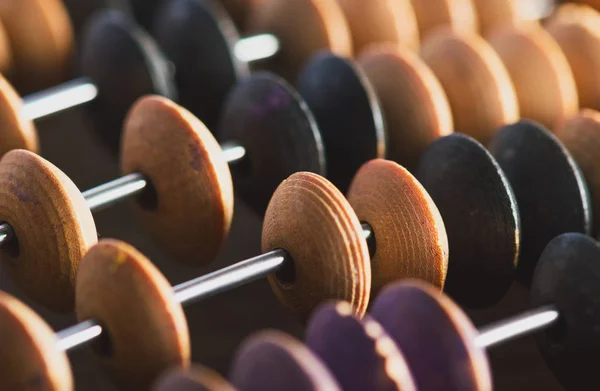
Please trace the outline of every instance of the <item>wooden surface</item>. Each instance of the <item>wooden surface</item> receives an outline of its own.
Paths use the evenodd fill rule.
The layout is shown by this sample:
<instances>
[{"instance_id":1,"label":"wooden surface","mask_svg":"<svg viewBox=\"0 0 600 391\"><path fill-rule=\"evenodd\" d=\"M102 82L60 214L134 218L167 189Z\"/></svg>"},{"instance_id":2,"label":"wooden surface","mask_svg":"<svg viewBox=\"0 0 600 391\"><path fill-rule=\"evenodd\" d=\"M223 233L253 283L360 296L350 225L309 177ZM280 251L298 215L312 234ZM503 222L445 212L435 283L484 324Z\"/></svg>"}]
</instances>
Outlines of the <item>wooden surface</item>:
<instances>
[{"instance_id":1,"label":"wooden surface","mask_svg":"<svg viewBox=\"0 0 600 391\"><path fill-rule=\"evenodd\" d=\"M274 297L266 280L261 280L247 286L228 292L194 305L186 309L192 344L192 356L195 361L228 374L233 352L244 338L256 330L268 327L280 329L298 336L303 336L303 329L295 320L292 314L284 310ZM174 262L172 257L161 251L145 232L128 205L120 205L95 215L99 235L120 238L132 244L149 256L172 283L177 283L259 253L261 240L261 222L243 203L236 202L231 234L217 260L209 266L190 265ZM49 119L39 125L42 150L46 157L69 175L81 189L86 189L107 180L112 179L119 174L118 164L102 149L97 141L88 133L80 111L75 110L65 116ZM528 391L533 390L562 391L542 360L532 336L492 349L490 353L496 391ZM115 391L101 370L90 347L68 354L74 367L77 391ZM489 310L469 312L477 325L484 325L495 320L512 315L528 306L528 292L515 284L504 301ZM49 312L38 305L33 307L58 330L75 323L74 315L60 315ZM5 270L0 270L0 289L16 292Z\"/></svg>"}]
</instances>

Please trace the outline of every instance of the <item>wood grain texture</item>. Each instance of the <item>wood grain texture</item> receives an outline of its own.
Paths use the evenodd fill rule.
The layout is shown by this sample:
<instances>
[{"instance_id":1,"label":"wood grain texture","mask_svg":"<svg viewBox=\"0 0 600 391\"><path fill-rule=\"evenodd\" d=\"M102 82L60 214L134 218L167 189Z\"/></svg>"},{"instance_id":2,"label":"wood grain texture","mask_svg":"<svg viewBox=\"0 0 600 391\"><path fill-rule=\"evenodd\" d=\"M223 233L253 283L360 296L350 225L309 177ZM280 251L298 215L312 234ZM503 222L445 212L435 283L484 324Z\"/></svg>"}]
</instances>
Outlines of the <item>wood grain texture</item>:
<instances>
[{"instance_id":1,"label":"wood grain texture","mask_svg":"<svg viewBox=\"0 0 600 391\"><path fill-rule=\"evenodd\" d=\"M415 11L412 6L410 0L372 0L368 1L358 0L337 0L340 5L349 24L352 35L352 40L355 52L359 53L371 44L384 42L388 42L398 46L406 47L412 50L417 50L420 42L418 26Z\"/></svg>"},{"instance_id":2,"label":"wood grain texture","mask_svg":"<svg viewBox=\"0 0 600 391\"><path fill-rule=\"evenodd\" d=\"M332 302L320 306L311 318L306 333L306 343L312 351L320 357L345 391L415 391L416 387L407 362L395 343L379 323L367 315L362 320L355 316L350 304L346 302Z\"/></svg>"},{"instance_id":3,"label":"wood grain texture","mask_svg":"<svg viewBox=\"0 0 600 391\"><path fill-rule=\"evenodd\" d=\"M74 309L75 280L80 260L91 246L97 242L97 234L93 218L80 191L68 177L52 164L35 154L24 150L14 150L4 155L0 163L0 221L8 223L13 229L18 241L3 247L0 257L3 268L27 295L34 300L56 311L69 312Z\"/></svg>"},{"instance_id":4,"label":"wood grain texture","mask_svg":"<svg viewBox=\"0 0 600 391\"><path fill-rule=\"evenodd\" d=\"M458 31L465 31L471 33L477 33L479 29L478 17L473 0L431 0L427 1L417 0L411 0L417 19L420 35L423 40L426 40L429 33L440 27L449 27Z\"/></svg>"},{"instance_id":5,"label":"wood grain texture","mask_svg":"<svg viewBox=\"0 0 600 391\"><path fill-rule=\"evenodd\" d=\"M437 207L423 186L406 169L394 162L380 159L365 163L355 176L348 194L348 199L360 221L368 223L371 227L375 236L376 250L371 260L372 276L372 294L376 295L384 286L399 279L410 278L421 279L441 289L444 285L448 266L449 247L445 226Z\"/></svg>"},{"instance_id":6,"label":"wood grain texture","mask_svg":"<svg viewBox=\"0 0 600 391\"><path fill-rule=\"evenodd\" d=\"M455 131L466 134L486 144L499 127L517 121L519 117L519 108L515 90L509 75L500 58L490 45L477 35L450 31L445 28L430 35L421 48L421 55L440 81L448 97L454 119Z\"/></svg>"},{"instance_id":7,"label":"wood grain texture","mask_svg":"<svg viewBox=\"0 0 600 391\"><path fill-rule=\"evenodd\" d=\"M336 54L349 57L352 53L352 40L348 25L341 9L336 0L269 0L262 5L254 8L248 19L248 34L273 33L280 41L280 51L274 58L255 64L261 68L268 69L294 83L299 72L311 56L316 52L322 49L327 49Z\"/></svg>"},{"instance_id":8,"label":"wood grain texture","mask_svg":"<svg viewBox=\"0 0 600 391\"><path fill-rule=\"evenodd\" d=\"M472 0L475 7L480 29L482 35L486 36L496 28L501 27L504 25L516 23L521 20L518 10L517 0Z\"/></svg>"},{"instance_id":9,"label":"wood grain texture","mask_svg":"<svg viewBox=\"0 0 600 391\"><path fill-rule=\"evenodd\" d=\"M291 336L280 331L266 330L255 334L248 338L239 348L233 360L230 378L233 384L241 390L246 391L341 391L342 389L322 361L303 344Z\"/></svg>"},{"instance_id":10,"label":"wood grain texture","mask_svg":"<svg viewBox=\"0 0 600 391\"><path fill-rule=\"evenodd\" d=\"M447 297L439 293L436 289L422 282L408 281L391 285L374 301L371 314L385 329L396 342L406 358L409 364L418 389L432 391L492 391L491 373L485 352L475 344L477 331L465 313Z\"/></svg>"},{"instance_id":11,"label":"wood grain texture","mask_svg":"<svg viewBox=\"0 0 600 391\"><path fill-rule=\"evenodd\" d=\"M126 243L115 240L105 239L90 249L83 260L78 274L76 292L77 296L76 313L79 321L94 319L102 325L107 337L96 346L102 364L108 375L119 388L125 390L147 390L164 371L174 366L188 367L190 359L190 342L186 320L181 306L174 300L172 288L166 279L151 262L135 249Z\"/></svg>"},{"instance_id":12,"label":"wood grain texture","mask_svg":"<svg viewBox=\"0 0 600 391\"><path fill-rule=\"evenodd\" d=\"M499 55L510 75L517 95L522 119L529 119L539 122L550 129L554 129L565 119L577 113L579 104L576 83L569 64L561 48L548 32L536 24L529 24L511 25L495 30L487 39Z\"/></svg>"},{"instance_id":13,"label":"wood grain texture","mask_svg":"<svg viewBox=\"0 0 600 391\"><path fill-rule=\"evenodd\" d=\"M357 61L373 85L381 105L387 131L388 145L387 158L396 161L410 170L415 168L422 153L435 139L453 133L453 118L447 97L439 81L426 64L416 55L407 50L391 45L376 45L363 52Z\"/></svg>"},{"instance_id":14,"label":"wood grain texture","mask_svg":"<svg viewBox=\"0 0 600 391\"><path fill-rule=\"evenodd\" d=\"M216 372L199 364L192 364L190 367L185 369L176 367L166 371L159 379L153 387L152 391L235 391L235 389L229 382Z\"/></svg>"},{"instance_id":15,"label":"wood grain texture","mask_svg":"<svg viewBox=\"0 0 600 391\"><path fill-rule=\"evenodd\" d=\"M592 207L592 212L594 213L593 230L594 235L597 236L600 228L600 166L598 163L598 156L600 156L600 113L590 109L584 109L578 114L569 119L556 130L555 134L569 151L577 163L584 176L591 195Z\"/></svg>"},{"instance_id":16,"label":"wood grain texture","mask_svg":"<svg viewBox=\"0 0 600 391\"><path fill-rule=\"evenodd\" d=\"M286 250L294 260L295 276L294 281L282 281L275 276L270 276L269 281L278 299L286 306L290 308L302 319L306 319L314 308L323 301L336 299L348 301L355 307L356 314L360 315L364 313L367 307L371 286L371 270L367 244L361 235L362 229L359 221L348 202L332 183L315 174L303 172L292 175L279 186L272 198L266 213L263 225L262 248L264 252L280 248Z\"/></svg>"},{"instance_id":17,"label":"wood grain texture","mask_svg":"<svg viewBox=\"0 0 600 391\"><path fill-rule=\"evenodd\" d=\"M451 297L462 305L472 308L486 308L498 303L506 294L513 282L520 249L520 219L514 194L506 177L496 161L483 146L470 137L458 133L438 140L424 154L416 174L417 178L428 192L439 209L447 231L450 250L445 290Z\"/></svg>"},{"instance_id":18,"label":"wood grain texture","mask_svg":"<svg viewBox=\"0 0 600 391\"><path fill-rule=\"evenodd\" d=\"M57 84L65 78L74 40L73 31L68 14L61 0L20 0L18 1L0 1L0 17L5 27L10 41L17 73L18 85L23 92L31 92Z\"/></svg>"},{"instance_id":19,"label":"wood grain texture","mask_svg":"<svg viewBox=\"0 0 600 391\"><path fill-rule=\"evenodd\" d=\"M0 351L0 389L5 390L40 391L70 391L75 390L69 361L65 353L56 348L56 338L54 332L48 324L31 309L9 294L0 291L0 340L2 344Z\"/></svg>"},{"instance_id":20,"label":"wood grain texture","mask_svg":"<svg viewBox=\"0 0 600 391\"><path fill-rule=\"evenodd\" d=\"M600 13L588 6L568 3L560 6L546 24L547 29L561 47L569 63L576 81L579 96L580 106L584 108L600 109L600 75L597 71L600 66Z\"/></svg>"},{"instance_id":21,"label":"wood grain texture","mask_svg":"<svg viewBox=\"0 0 600 391\"><path fill-rule=\"evenodd\" d=\"M36 128L33 122L23 118L22 114L23 102L21 98L10 83L0 74L0 122L3 126L2 132L0 132L0 157L9 151L15 149L24 149L35 153L39 153L39 142Z\"/></svg>"},{"instance_id":22,"label":"wood grain texture","mask_svg":"<svg viewBox=\"0 0 600 391\"><path fill-rule=\"evenodd\" d=\"M122 144L121 165L123 174L140 172L149 178L157 198L156 207L147 207L137 202L136 212L154 239L182 260L191 262L208 263L216 257L228 234L233 213L233 184L227 163L223 160L221 148L204 124L182 107L165 98L153 96L140 99L133 107L126 120Z\"/></svg>"}]
</instances>

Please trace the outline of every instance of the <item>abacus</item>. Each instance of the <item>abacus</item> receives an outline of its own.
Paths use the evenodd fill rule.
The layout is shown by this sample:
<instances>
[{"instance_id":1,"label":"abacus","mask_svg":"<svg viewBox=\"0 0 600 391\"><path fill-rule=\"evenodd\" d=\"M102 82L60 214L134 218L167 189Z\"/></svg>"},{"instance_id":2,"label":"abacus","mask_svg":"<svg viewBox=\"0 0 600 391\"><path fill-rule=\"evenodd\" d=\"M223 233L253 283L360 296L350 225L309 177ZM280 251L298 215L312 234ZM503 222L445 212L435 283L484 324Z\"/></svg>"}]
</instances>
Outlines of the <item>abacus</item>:
<instances>
[{"instance_id":1,"label":"abacus","mask_svg":"<svg viewBox=\"0 0 600 391\"><path fill-rule=\"evenodd\" d=\"M600 80L596 71L600 50L600 3L591 0L572 2L497 0L9 0L0 2L0 241L0 390L266 390L306 391L596 389L595 366L600 350L600 247L596 241L600 216Z\"/></svg>"}]
</instances>

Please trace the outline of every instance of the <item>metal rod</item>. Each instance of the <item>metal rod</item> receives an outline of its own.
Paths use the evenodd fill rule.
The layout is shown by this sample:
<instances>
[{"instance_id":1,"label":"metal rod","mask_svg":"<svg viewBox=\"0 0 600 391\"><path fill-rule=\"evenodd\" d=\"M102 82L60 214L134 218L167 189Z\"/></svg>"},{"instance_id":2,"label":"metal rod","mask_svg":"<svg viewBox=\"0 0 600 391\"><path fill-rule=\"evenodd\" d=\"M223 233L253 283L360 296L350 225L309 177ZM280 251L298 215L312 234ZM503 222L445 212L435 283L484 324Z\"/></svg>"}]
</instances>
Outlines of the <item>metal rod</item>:
<instances>
[{"instance_id":1,"label":"metal rod","mask_svg":"<svg viewBox=\"0 0 600 391\"><path fill-rule=\"evenodd\" d=\"M235 56L242 62L251 62L266 59L272 57L278 53L280 49L280 43L278 38L271 34L260 34L241 39L235 44L234 51Z\"/></svg>"},{"instance_id":2,"label":"metal rod","mask_svg":"<svg viewBox=\"0 0 600 391\"><path fill-rule=\"evenodd\" d=\"M94 100L98 95L98 90L95 84L89 78L79 78L27 96L23 98L23 105L21 113L24 119L33 120L37 120L73 107L79 106Z\"/></svg>"},{"instance_id":3,"label":"metal rod","mask_svg":"<svg viewBox=\"0 0 600 391\"><path fill-rule=\"evenodd\" d=\"M557 309L553 306L545 306L496 323L492 324L480 329L479 334L476 339L476 344L482 348L488 348L502 342L506 342L511 340L548 327L558 320L560 315Z\"/></svg>"}]
</instances>

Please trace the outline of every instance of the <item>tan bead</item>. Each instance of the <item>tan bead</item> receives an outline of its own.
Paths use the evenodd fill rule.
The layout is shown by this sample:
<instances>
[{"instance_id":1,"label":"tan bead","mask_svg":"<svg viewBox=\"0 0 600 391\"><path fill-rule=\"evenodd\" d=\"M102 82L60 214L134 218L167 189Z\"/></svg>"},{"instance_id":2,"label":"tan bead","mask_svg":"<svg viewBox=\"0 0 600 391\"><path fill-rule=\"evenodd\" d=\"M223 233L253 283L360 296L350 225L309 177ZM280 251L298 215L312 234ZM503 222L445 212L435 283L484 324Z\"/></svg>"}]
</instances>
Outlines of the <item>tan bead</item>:
<instances>
[{"instance_id":1,"label":"tan bead","mask_svg":"<svg viewBox=\"0 0 600 391\"><path fill-rule=\"evenodd\" d=\"M486 144L501 126L516 122L519 118L519 108L515 90L509 75L499 56L487 42L477 35L457 32L442 29L431 35L421 48L422 57L440 81L448 97L454 119L455 131L464 133Z\"/></svg>"},{"instance_id":2,"label":"tan bead","mask_svg":"<svg viewBox=\"0 0 600 391\"><path fill-rule=\"evenodd\" d=\"M366 163L357 173L351 185L348 195L348 199L360 221L368 223L373 230L377 250L371 260L372 276L372 293L373 297L386 285L397 280L409 278L421 279L439 288L443 288L447 272L449 251L448 240L444 224L438 209L425 189L406 169L392 161L377 159Z\"/></svg>"},{"instance_id":3,"label":"tan bead","mask_svg":"<svg viewBox=\"0 0 600 391\"><path fill-rule=\"evenodd\" d=\"M380 101L387 131L388 145L387 158L396 161L410 170L415 169L421 155L430 143L453 132L453 121L449 103L441 84L426 64L415 54L406 49L401 49L394 45L376 45L363 52L357 60L372 84Z\"/></svg>"},{"instance_id":4,"label":"tan bead","mask_svg":"<svg viewBox=\"0 0 600 391\"><path fill-rule=\"evenodd\" d=\"M559 44L563 51L571 67L578 89L580 107L600 110L600 74L598 70L600 66L600 13L585 5L565 4L558 8L547 24L546 28Z\"/></svg>"},{"instance_id":5,"label":"tan bead","mask_svg":"<svg viewBox=\"0 0 600 391\"><path fill-rule=\"evenodd\" d=\"M250 34L269 33L273 34L280 40L280 52L272 59L263 61L258 66L271 70L294 84L301 69L315 52L325 49L342 56L350 56L352 52L352 41L350 32L342 11L336 0L269 0L261 6L255 8L248 18L248 30Z\"/></svg>"},{"instance_id":6,"label":"tan bead","mask_svg":"<svg viewBox=\"0 0 600 391\"><path fill-rule=\"evenodd\" d=\"M114 240L103 240L91 248L82 261L78 275L76 311L79 321L94 319L102 325L106 339L96 346L102 364L109 376L121 390L147 390L165 370L175 366L186 368L189 364L190 356L190 343L186 320L181 306L174 300L172 288L167 280L150 261L134 248L122 242Z\"/></svg>"},{"instance_id":7,"label":"tan bead","mask_svg":"<svg viewBox=\"0 0 600 391\"><path fill-rule=\"evenodd\" d=\"M13 297L0 291L0 340L2 344L0 351L0 390L42 391L70 391L74 390L72 375L68 359L65 353L56 349L57 340L53 331L41 318L28 307Z\"/></svg>"},{"instance_id":8,"label":"tan bead","mask_svg":"<svg viewBox=\"0 0 600 391\"><path fill-rule=\"evenodd\" d=\"M539 122L550 129L555 129L558 124L566 118L576 114L579 105L575 80L567 59L561 49L552 36L537 24L507 25L492 32L488 39L502 60L512 79L519 103L521 117Z\"/></svg>"},{"instance_id":9,"label":"tan bead","mask_svg":"<svg viewBox=\"0 0 600 391\"><path fill-rule=\"evenodd\" d=\"M210 132L199 120L186 110L166 98L150 96L139 100L130 111L125 126L122 145L121 164L123 173L140 172L149 179L156 195L156 205L147 205L143 202L136 203L136 212L154 239L184 261L205 263L213 260L217 255L229 231L233 212L233 185L228 165L222 157L221 148Z\"/></svg>"},{"instance_id":10,"label":"tan bead","mask_svg":"<svg viewBox=\"0 0 600 391\"><path fill-rule=\"evenodd\" d=\"M0 74L0 122L3 128L0 134L0 157L9 151L15 149L25 149L37 153L39 150L39 142L37 132L33 122L24 118L22 114L23 104L22 99L7 80Z\"/></svg>"},{"instance_id":11,"label":"tan bead","mask_svg":"<svg viewBox=\"0 0 600 391\"><path fill-rule=\"evenodd\" d=\"M58 0L21 0L17 1L0 1L0 18L4 24L11 43L19 85L25 91L30 92L55 85L65 77L69 63L74 39L69 17L62 1Z\"/></svg>"},{"instance_id":12,"label":"tan bead","mask_svg":"<svg viewBox=\"0 0 600 391\"><path fill-rule=\"evenodd\" d=\"M481 33L485 36L496 28L503 25L516 23L521 20L517 6L517 0L472 0L475 7L479 22Z\"/></svg>"},{"instance_id":13,"label":"tan bead","mask_svg":"<svg viewBox=\"0 0 600 391\"><path fill-rule=\"evenodd\" d=\"M282 303L296 312L302 319L306 319L317 305L329 299L345 300L352 304L357 314L361 315L366 311L371 287L371 273L369 255L367 244L361 234L362 230L359 220L348 202L338 190L327 180L315 174L303 172L292 175L279 186L272 198L267 210L263 227L262 250L266 252L276 249L285 249L294 261L294 269L292 278L284 278L273 275L269 277L269 281L277 297Z\"/></svg>"},{"instance_id":14,"label":"tan bead","mask_svg":"<svg viewBox=\"0 0 600 391\"><path fill-rule=\"evenodd\" d=\"M14 71L14 61L13 54L9 37L5 27L0 18L0 73L5 74L9 74Z\"/></svg>"},{"instance_id":15,"label":"tan bead","mask_svg":"<svg viewBox=\"0 0 600 391\"><path fill-rule=\"evenodd\" d=\"M4 246L0 254L3 268L27 295L42 304L56 311L72 311L74 306L75 280L80 260L91 246L97 242L97 234L93 218L82 194L72 181L56 167L34 153L22 150L14 150L7 153L0 162L0 221L8 223L13 229L17 239Z\"/></svg>"},{"instance_id":16,"label":"tan bead","mask_svg":"<svg viewBox=\"0 0 600 391\"><path fill-rule=\"evenodd\" d=\"M397 44L417 51L419 44L419 34L416 15L410 0L337 0L343 10L350 27L354 49L358 53L370 44L383 42Z\"/></svg>"},{"instance_id":17,"label":"tan bead","mask_svg":"<svg viewBox=\"0 0 600 391\"><path fill-rule=\"evenodd\" d=\"M181 368L172 368L162 375L152 390L155 391L235 391L235 388L225 379L215 371L198 364L194 364L189 368L185 369Z\"/></svg>"},{"instance_id":18,"label":"tan bead","mask_svg":"<svg viewBox=\"0 0 600 391\"><path fill-rule=\"evenodd\" d=\"M584 109L577 115L569 119L556 130L556 135L562 142L574 158L583 173L591 195L591 199L593 207L594 219L593 228L596 235L600 230L600 165L598 165L598 156L600 156L600 113L590 109Z\"/></svg>"},{"instance_id":19,"label":"tan bead","mask_svg":"<svg viewBox=\"0 0 600 391\"><path fill-rule=\"evenodd\" d=\"M476 33L479 29L478 20L475 7L473 0L431 0L427 1L417 0L411 0L417 19L420 35L423 40L427 40L427 35L438 27L449 27L461 31Z\"/></svg>"}]
</instances>

